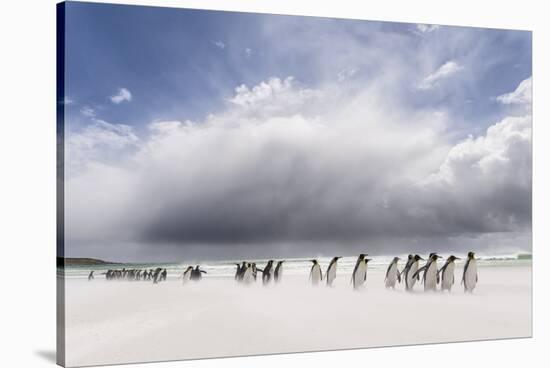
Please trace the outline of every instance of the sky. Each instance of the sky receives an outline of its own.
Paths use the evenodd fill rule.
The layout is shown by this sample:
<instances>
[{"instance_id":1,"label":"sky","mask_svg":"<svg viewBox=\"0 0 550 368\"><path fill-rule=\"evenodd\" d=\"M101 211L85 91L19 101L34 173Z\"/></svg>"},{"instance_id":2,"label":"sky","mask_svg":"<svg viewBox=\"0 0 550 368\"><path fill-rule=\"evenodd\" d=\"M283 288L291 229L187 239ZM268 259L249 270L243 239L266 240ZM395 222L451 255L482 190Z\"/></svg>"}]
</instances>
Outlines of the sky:
<instances>
[{"instance_id":1,"label":"sky","mask_svg":"<svg viewBox=\"0 0 550 368\"><path fill-rule=\"evenodd\" d=\"M333 255L465 252L472 249L486 255L530 251L532 194L531 32L418 24L68 2L65 23L65 98L59 102L65 108L65 256L125 261L166 261L240 259Z\"/></svg>"}]
</instances>

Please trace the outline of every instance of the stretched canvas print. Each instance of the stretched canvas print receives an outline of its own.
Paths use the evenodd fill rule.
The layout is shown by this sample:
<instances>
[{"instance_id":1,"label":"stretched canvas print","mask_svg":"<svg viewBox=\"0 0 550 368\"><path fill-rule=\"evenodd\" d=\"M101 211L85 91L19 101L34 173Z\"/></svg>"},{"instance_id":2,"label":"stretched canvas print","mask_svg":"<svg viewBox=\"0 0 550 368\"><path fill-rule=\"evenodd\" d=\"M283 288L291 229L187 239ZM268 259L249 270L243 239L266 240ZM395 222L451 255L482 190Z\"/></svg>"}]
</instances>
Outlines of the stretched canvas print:
<instances>
[{"instance_id":1,"label":"stretched canvas print","mask_svg":"<svg viewBox=\"0 0 550 368\"><path fill-rule=\"evenodd\" d=\"M532 334L531 242L532 176L532 33L527 31L141 6L69 2L58 4L58 364L80 366L528 337Z\"/></svg>"}]
</instances>

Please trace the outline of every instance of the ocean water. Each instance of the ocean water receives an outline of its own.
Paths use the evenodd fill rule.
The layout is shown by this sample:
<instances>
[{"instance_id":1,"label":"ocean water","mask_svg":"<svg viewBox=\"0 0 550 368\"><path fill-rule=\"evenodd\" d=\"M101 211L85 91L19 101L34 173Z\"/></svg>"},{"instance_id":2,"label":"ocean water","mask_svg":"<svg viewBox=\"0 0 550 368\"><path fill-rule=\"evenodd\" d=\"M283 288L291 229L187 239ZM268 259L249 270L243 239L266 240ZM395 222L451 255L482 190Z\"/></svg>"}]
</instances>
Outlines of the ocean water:
<instances>
[{"instance_id":1,"label":"ocean water","mask_svg":"<svg viewBox=\"0 0 550 368\"><path fill-rule=\"evenodd\" d=\"M86 279L93 269L96 280L104 277L103 273L110 269L140 269L147 270L159 267L166 268L169 280L174 280L179 278L188 266L195 266L196 263L134 263L98 265L67 266L63 269L58 269L58 275L63 276L68 279ZM236 264L244 260L230 260L226 261L204 262L200 264L200 268L205 271L204 278L234 278L236 270ZM517 254L501 256L485 256L477 257L479 267L508 266L512 267L519 266L531 265L531 259L523 259ZM292 259L285 259L283 274L308 277L312 265L311 258L296 258ZM371 260L368 265L369 270L386 270L394 256L368 256ZM351 275L358 256L344 257L338 260L338 275ZM317 257L324 274L330 262L333 257ZM268 260L263 258L256 260L245 260L249 262L255 262L258 268L263 269ZM406 262L407 255L400 255L399 270L403 268ZM462 269L465 260L455 261L458 270ZM441 253L442 259L438 262L440 268L448 256ZM465 254L456 256L465 258ZM427 254L421 256L427 259ZM425 263L421 261L421 266Z\"/></svg>"}]
</instances>

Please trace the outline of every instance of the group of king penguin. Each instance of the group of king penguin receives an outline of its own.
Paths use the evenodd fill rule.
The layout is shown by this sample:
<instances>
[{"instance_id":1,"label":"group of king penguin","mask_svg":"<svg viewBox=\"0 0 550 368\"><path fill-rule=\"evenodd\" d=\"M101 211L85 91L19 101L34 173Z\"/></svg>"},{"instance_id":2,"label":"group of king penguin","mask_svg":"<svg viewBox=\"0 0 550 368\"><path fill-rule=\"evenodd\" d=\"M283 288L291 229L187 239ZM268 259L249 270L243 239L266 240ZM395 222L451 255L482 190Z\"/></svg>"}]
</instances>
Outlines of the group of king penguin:
<instances>
[{"instance_id":1,"label":"group of king penguin","mask_svg":"<svg viewBox=\"0 0 550 368\"><path fill-rule=\"evenodd\" d=\"M188 266L181 276L184 284L190 280L197 281L202 279L202 273L206 274L207 272L208 271L201 270L199 265L196 265L195 269L193 266Z\"/></svg>"},{"instance_id":2,"label":"group of king penguin","mask_svg":"<svg viewBox=\"0 0 550 368\"><path fill-rule=\"evenodd\" d=\"M409 254L406 265L400 273L398 269L398 265L399 257L394 257L386 272L385 283L386 288L395 288L396 283L404 280L406 291L412 291L416 282L422 278L422 282L424 286L424 291L436 291L437 285L441 283L441 291L450 291L455 281L454 273L455 271L455 261L461 259L453 255L449 256L443 266L439 270L437 263L441 256L431 252L424 266L420 267L419 262L424 259L417 254L415 255ZM463 269L461 284L463 285L465 292L473 292L478 282L477 263L474 252L469 252Z\"/></svg>"},{"instance_id":3,"label":"group of king penguin","mask_svg":"<svg viewBox=\"0 0 550 368\"><path fill-rule=\"evenodd\" d=\"M385 277L385 287L395 289L396 284L404 281L406 291L412 291L417 281L422 281L425 291L435 291L441 282L441 291L450 291L454 283L455 261L461 259L452 255L448 257L444 265L439 270L437 263L441 256L431 252L422 268L419 263L425 259L420 256L409 254L403 270L399 271L398 267L399 257L394 257L387 269ZM263 270L257 267L256 263L244 262L235 264L237 268L235 276L236 281L245 284L250 284L256 281L258 272L261 272L262 283L266 285L272 282L280 282L282 278L284 260L279 261L269 260ZM478 280L477 269L477 263L474 252L469 252L464 266L461 284L464 286L464 292L472 292L476 286ZM356 290L363 288L366 283L368 262L372 260L366 254L359 254L352 274L351 283ZM323 283L323 274L320 264L316 259L311 259L312 264L309 275L309 281L315 286ZM330 262L324 277L327 286L332 286L336 277L337 263L341 257L334 257Z\"/></svg>"},{"instance_id":4,"label":"group of king penguin","mask_svg":"<svg viewBox=\"0 0 550 368\"><path fill-rule=\"evenodd\" d=\"M243 261L242 263L236 263L237 268L235 276L235 280L246 285L256 281L257 279L258 272L261 272L262 283L266 285L273 281L276 283L282 280L283 266L284 260L277 261L269 260L263 270L257 267L256 263L252 262L252 263Z\"/></svg>"}]
</instances>

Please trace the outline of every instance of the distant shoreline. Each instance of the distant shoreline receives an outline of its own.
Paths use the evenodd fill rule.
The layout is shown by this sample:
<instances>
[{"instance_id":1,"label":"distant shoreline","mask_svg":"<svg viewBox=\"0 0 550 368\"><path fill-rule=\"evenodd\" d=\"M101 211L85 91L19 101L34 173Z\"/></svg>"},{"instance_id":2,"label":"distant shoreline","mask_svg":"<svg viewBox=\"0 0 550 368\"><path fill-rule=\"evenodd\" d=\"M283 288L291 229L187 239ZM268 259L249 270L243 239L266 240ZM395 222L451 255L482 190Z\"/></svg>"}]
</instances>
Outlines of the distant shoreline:
<instances>
[{"instance_id":1,"label":"distant shoreline","mask_svg":"<svg viewBox=\"0 0 550 368\"><path fill-rule=\"evenodd\" d=\"M100 265L121 264L115 262L105 261L100 259L90 258L69 258L57 257L57 267L68 266L81 266L96 265Z\"/></svg>"}]
</instances>

